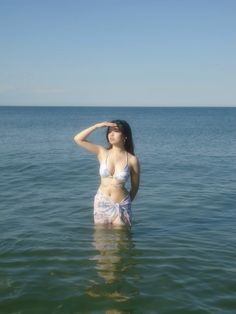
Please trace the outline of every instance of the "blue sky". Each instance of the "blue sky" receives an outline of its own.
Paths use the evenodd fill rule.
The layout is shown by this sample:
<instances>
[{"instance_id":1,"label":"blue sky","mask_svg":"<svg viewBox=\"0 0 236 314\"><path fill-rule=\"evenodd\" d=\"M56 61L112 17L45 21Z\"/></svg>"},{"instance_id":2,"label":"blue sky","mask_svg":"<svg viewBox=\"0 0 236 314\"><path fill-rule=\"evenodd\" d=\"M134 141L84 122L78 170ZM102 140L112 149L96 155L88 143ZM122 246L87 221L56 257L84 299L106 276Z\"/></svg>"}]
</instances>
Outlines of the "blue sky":
<instances>
[{"instance_id":1,"label":"blue sky","mask_svg":"<svg viewBox=\"0 0 236 314\"><path fill-rule=\"evenodd\" d=\"M117 105L124 106L236 106L236 0L142 0L66 0L0 0L0 105L68 105L77 106L100 105L109 106Z\"/></svg>"}]
</instances>

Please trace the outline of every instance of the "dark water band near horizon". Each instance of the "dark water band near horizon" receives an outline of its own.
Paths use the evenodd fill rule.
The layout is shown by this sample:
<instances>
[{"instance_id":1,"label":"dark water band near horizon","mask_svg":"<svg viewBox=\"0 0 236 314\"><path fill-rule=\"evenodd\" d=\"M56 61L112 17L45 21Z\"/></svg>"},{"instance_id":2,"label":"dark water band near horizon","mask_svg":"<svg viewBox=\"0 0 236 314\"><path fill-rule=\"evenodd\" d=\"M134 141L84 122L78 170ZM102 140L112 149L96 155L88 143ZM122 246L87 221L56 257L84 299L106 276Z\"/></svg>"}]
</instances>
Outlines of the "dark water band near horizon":
<instances>
[{"instance_id":1,"label":"dark water band near horizon","mask_svg":"<svg viewBox=\"0 0 236 314\"><path fill-rule=\"evenodd\" d=\"M236 310L236 231L236 108L171 108L43 107L0 107L0 304L0 314L83 313L115 313L234 314ZM96 158L74 144L73 136L84 128L98 122L113 119L126 119L132 127L136 153L141 163L141 179L140 190L133 204L134 221L131 230L106 228L95 228L93 222L93 198L99 185L98 164ZM97 130L91 137L91 141L105 145L105 130Z\"/></svg>"}]
</instances>

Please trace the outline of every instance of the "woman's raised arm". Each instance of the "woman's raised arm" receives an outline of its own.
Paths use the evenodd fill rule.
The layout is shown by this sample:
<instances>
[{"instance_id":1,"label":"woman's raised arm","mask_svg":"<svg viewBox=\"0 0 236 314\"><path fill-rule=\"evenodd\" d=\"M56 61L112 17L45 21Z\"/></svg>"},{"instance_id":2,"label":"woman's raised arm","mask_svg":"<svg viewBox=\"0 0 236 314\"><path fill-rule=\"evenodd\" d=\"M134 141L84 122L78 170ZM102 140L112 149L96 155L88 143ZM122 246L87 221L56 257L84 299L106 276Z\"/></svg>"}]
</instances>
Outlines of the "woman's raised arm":
<instances>
[{"instance_id":1,"label":"woman's raised arm","mask_svg":"<svg viewBox=\"0 0 236 314\"><path fill-rule=\"evenodd\" d=\"M95 154L98 155L103 147L100 145L94 144L88 141L87 142L87 137L92 133L98 128L114 126L116 126L116 124L115 123L107 122L102 122L96 124L81 131L81 132L74 136L74 140L78 145Z\"/></svg>"}]
</instances>

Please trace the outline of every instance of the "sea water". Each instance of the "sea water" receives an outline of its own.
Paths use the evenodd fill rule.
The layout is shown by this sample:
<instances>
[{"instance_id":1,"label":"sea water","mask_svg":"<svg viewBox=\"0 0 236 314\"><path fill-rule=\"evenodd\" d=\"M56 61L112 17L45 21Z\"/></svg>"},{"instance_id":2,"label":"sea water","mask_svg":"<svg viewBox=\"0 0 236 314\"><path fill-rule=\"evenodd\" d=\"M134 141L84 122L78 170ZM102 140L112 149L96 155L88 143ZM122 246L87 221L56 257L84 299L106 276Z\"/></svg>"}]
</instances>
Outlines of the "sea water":
<instances>
[{"instance_id":1,"label":"sea water","mask_svg":"<svg viewBox=\"0 0 236 314\"><path fill-rule=\"evenodd\" d=\"M0 314L83 313L172 313L177 314L206 313L223 314L236 312L236 231L236 108L131 108L85 107L0 107ZM98 164L96 157L74 144L73 137L81 130L95 123L114 119L128 120L132 128L136 154L140 160L141 168L140 190L132 205L134 219L132 229L95 228L93 222L93 199L99 185ZM106 146L105 129L99 129L90 136L90 141Z\"/></svg>"}]
</instances>

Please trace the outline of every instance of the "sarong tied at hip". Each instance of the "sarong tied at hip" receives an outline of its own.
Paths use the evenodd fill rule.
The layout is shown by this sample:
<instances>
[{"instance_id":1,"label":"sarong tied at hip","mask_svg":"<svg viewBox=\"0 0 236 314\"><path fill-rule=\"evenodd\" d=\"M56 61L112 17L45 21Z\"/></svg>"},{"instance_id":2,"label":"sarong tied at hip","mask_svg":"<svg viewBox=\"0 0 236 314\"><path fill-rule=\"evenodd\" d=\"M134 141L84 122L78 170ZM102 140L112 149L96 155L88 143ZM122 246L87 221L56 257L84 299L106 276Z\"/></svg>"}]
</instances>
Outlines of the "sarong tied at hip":
<instances>
[{"instance_id":1,"label":"sarong tied at hip","mask_svg":"<svg viewBox=\"0 0 236 314\"><path fill-rule=\"evenodd\" d=\"M125 225L127 224L131 226L132 213L131 210L131 200L129 195L126 196L121 202L117 203L113 201L99 190L95 196L94 201L94 220L95 224L112 224L119 215L121 223Z\"/></svg>"}]
</instances>

